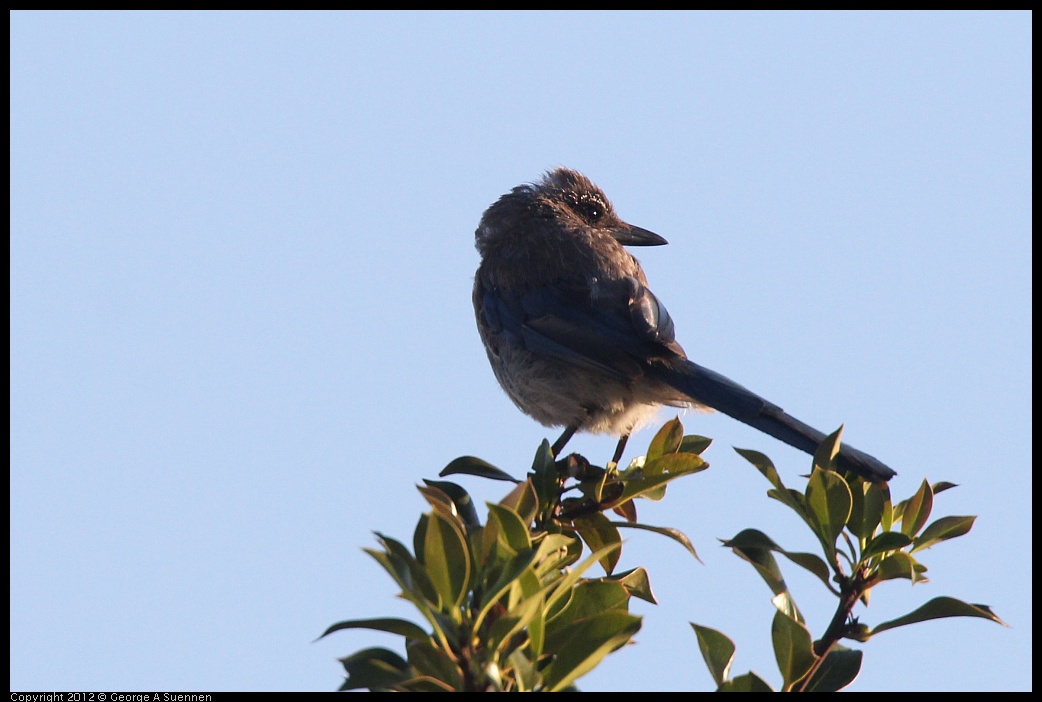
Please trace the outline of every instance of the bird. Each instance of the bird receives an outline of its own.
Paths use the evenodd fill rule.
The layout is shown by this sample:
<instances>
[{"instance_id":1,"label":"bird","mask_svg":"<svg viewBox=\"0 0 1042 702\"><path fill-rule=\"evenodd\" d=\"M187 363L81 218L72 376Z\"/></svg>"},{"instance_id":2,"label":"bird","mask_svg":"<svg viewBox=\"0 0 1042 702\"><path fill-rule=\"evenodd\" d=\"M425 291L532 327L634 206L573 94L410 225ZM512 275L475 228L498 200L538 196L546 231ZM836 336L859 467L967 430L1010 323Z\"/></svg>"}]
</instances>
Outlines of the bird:
<instances>
[{"instance_id":1,"label":"bird","mask_svg":"<svg viewBox=\"0 0 1042 702\"><path fill-rule=\"evenodd\" d=\"M660 300L650 291L643 267L625 247L658 246L669 243L657 233L623 222L602 190L576 170L560 167L546 172L540 180L514 187L485 210L475 232L475 245L481 258L474 280L473 301L478 331L498 383L518 408L544 426L565 428L551 448L556 458L576 431L614 435L619 438L612 461L619 464L629 436L652 418L662 405L719 411L811 455L827 436L727 377L691 361L676 340L674 322ZM886 482L897 473L873 456L843 444L834 464L871 482Z\"/></svg>"}]
</instances>

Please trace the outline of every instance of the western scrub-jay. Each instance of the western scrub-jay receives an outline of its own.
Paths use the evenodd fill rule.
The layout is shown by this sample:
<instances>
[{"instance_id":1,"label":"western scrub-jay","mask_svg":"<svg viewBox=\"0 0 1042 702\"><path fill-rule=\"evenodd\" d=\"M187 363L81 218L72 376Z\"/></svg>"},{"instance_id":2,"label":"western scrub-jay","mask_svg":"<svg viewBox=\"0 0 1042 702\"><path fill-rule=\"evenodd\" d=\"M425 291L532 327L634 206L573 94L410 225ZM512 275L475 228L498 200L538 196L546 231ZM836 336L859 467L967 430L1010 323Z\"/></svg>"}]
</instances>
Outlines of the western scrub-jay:
<instances>
[{"instance_id":1,"label":"western scrub-jay","mask_svg":"<svg viewBox=\"0 0 1042 702\"><path fill-rule=\"evenodd\" d=\"M674 325L666 309L647 287L647 279L638 261L623 246L656 246L668 243L657 234L621 221L604 193L581 173L560 167L546 174L541 181L514 188L485 210L475 234L481 262L476 274L473 296L478 328L493 370L503 389L521 410L545 426L565 428L551 449L556 457L576 430L620 436L613 460L618 463L630 433L651 418L661 405L716 409L812 455L826 435L785 413L781 408L727 378L690 361L674 336ZM896 473L874 457L844 444L836 460L839 466L872 481L887 481Z\"/></svg>"}]
</instances>

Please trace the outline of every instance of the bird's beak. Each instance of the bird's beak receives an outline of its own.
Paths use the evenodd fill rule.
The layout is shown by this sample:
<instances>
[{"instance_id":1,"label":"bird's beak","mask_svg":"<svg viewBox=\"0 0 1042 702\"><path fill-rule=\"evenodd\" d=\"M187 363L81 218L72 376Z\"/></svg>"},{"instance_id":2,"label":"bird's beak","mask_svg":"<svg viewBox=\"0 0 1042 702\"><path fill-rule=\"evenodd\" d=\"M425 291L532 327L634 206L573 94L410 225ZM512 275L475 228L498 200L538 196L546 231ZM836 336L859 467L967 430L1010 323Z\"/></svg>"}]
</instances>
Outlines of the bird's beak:
<instances>
[{"instance_id":1,"label":"bird's beak","mask_svg":"<svg viewBox=\"0 0 1042 702\"><path fill-rule=\"evenodd\" d=\"M613 238L621 244L627 246L656 246L669 244L666 239L648 230L642 228L629 225L624 225L613 230L611 234Z\"/></svg>"}]
</instances>

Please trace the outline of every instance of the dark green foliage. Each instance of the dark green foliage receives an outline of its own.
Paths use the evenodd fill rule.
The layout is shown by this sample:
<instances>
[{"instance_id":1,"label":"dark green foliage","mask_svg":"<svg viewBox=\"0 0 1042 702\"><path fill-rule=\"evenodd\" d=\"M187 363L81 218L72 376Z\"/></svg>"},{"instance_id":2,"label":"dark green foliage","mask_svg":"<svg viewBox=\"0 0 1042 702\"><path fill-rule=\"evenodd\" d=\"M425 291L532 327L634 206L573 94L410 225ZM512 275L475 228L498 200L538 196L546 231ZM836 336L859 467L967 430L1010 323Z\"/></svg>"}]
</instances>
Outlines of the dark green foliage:
<instances>
[{"instance_id":1,"label":"dark green foliage","mask_svg":"<svg viewBox=\"0 0 1042 702\"><path fill-rule=\"evenodd\" d=\"M557 460L544 440L536 454L531 472L522 481L479 459L467 456L452 461L440 475L462 474L516 483L498 504L487 504L487 519L483 525L468 492L454 482L428 481L419 490L432 509L419 518L410 550L400 542L378 533L381 549L366 549L400 587L400 596L414 605L428 628L395 618L348 620L332 625L322 636L348 628L364 628L403 636L405 656L384 648L367 648L341 660L347 675L341 690L404 691L565 691L611 653L634 639L642 620L628 611L632 596L655 604L647 572L642 567L615 574L622 546L619 528L640 528L670 537L697 558L692 542L680 530L638 523L635 498L663 500L668 482L709 467L700 455L710 444L704 437L686 436L676 418L660 428L646 452L624 469L595 467L576 453ZM839 430L822 443L803 492L785 487L769 459L759 453L739 450L772 484L767 494L792 509L811 530L821 553L787 551L761 531L746 529L723 543L752 565L771 590L776 611L769 630L784 691L836 691L853 682L861 667L862 653L839 644L842 639L863 642L888 629L942 617L972 616L1003 623L984 605L972 605L949 598L935 598L913 612L871 628L851 615L859 601L867 607L869 590L887 580L904 577L916 584L927 581L917 552L970 531L974 517L943 517L930 522L935 494L954 485L922 483L913 497L893 505L887 484L876 484L834 471L832 461L839 448ZM813 574L838 601L834 617L821 638L814 640L785 582L775 554ZM693 624L698 646L719 691L771 691L771 685L754 673L730 676L736 645L719 631ZM603 577L584 577L595 564L605 571Z\"/></svg>"}]
</instances>

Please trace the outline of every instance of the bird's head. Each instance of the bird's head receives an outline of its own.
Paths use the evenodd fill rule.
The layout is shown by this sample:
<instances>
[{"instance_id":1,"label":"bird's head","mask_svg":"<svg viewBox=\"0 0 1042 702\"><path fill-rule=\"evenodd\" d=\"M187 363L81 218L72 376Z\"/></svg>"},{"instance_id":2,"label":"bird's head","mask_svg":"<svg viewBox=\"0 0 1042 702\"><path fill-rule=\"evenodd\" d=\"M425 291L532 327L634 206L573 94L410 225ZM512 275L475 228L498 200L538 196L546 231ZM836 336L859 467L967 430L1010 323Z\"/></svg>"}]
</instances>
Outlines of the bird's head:
<instances>
[{"instance_id":1,"label":"bird's head","mask_svg":"<svg viewBox=\"0 0 1042 702\"><path fill-rule=\"evenodd\" d=\"M561 167L546 173L540 181L516 187L487 209L476 231L476 245L482 256L515 237L525 236L532 244L531 237L572 237L588 241L609 238L623 246L656 246L668 243L664 238L648 230L628 224L619 217L604 192L580 172Z\"/></svg>"}]
</instances>

